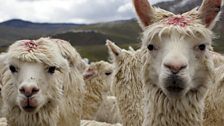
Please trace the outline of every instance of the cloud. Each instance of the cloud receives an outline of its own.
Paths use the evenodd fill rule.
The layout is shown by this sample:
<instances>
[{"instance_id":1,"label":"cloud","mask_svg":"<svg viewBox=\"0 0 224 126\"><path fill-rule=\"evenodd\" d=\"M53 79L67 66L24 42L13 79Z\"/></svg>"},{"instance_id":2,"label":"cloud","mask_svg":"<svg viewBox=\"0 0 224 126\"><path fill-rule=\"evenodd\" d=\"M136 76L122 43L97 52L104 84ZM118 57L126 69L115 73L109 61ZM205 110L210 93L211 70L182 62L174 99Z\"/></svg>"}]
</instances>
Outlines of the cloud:
<instances>
[{"instance_id":1,"label":"cloud","mask_svg":"<svg viewBox=\"0 0 224 126\"><path fill-rule=\"evenodd\" d=\"M27 20L35 22L63 22L86 23L93 23L98 22L115 20L128 19L135 17L132 6L131 0L0 0L0 18L1 16L0 22L7 20L17 18L15 19L20 19ZM157 2L162 0L150 0L151 4Z\"/></svg>"}]
</instances>

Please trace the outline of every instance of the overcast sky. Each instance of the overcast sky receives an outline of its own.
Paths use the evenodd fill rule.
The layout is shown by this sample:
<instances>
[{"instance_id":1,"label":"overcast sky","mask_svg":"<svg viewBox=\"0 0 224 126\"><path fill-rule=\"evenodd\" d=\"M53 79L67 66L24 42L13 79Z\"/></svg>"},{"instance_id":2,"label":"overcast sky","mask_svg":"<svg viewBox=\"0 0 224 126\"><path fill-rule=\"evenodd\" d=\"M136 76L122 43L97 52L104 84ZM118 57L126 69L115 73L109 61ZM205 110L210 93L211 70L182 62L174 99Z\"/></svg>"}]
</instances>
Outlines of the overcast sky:
<instances>
[{"instance_id":1,"label":"overcast sky","mask_svg":"<svg viewBox=\"0 0 224 126\"><path fill-rule=\"evenodd\" d=\"M133 10L131 0L0 0L0 22L2 22L11 19L21 19L36 22L51 22L58 23L65 22L70 23L68 22L75 23L92 23L108 21L114 20L127 19L133 18L135 16ZM157 2L164 1L169 1L167 0L149 0L153 5Z\"/></svg>"}]
</instances>

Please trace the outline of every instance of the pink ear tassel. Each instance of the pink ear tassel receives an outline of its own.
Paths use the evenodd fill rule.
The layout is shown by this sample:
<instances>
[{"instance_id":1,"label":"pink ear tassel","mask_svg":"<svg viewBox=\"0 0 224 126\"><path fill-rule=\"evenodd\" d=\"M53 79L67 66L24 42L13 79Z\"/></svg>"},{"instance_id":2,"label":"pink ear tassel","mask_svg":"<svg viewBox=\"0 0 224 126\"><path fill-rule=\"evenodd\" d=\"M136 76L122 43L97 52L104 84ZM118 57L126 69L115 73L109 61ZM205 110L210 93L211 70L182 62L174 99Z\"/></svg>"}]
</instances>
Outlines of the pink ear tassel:
<instances>
[{"instance_id":1,"label":"pink ear tassel","mask_svg":"<svg viewBox=\"0 0 224 126\"><path fill-rule=\"evenodd\" d=\"M25 40L24 43L25 47L29 49L27 51L31 52L30 51L37 48L37 44L33 42L35 41L32 40Z\"/></svg>"},{"instance_id":2,"label":"pink ear tassel","mask_svg":"<svg viewBox=\"0 0 224 126\"><path fill-rule=\"evenodd\" d=\"M192 22L192 20L188 17L180 15L176 16L170 17L167 19L166 19L165 23L169 25L173 25L178 26L176 25L183 27L184 27L191 24Z\"/></svg>"}]
</instances>

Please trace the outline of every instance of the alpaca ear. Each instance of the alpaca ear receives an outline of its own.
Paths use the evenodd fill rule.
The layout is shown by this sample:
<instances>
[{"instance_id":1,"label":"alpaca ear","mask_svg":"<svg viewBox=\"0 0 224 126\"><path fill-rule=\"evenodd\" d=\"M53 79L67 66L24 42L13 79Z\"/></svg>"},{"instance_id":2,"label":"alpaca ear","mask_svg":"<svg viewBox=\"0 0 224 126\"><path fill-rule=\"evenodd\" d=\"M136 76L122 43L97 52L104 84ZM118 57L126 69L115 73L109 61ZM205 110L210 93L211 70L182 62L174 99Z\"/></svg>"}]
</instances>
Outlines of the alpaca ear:
<instances>
[{"instance_id":1,"label":"alpaca ear","mask_svg":"<svg viewBox=\"0 0 224 126\"><path fill-rule=\"evenodd\" d=\"M199 9L199 16L202 20L203 22L206 26L207 27L210 29L212 29L215 25L216 22L219 18L222 2L222 0L203 0L201 7Z\"/></svg>"},{"instance_id":2,"label":"alpaca ear","mask_svg":"<svg viewBox=\"0 0 224 126\"><path fill-rule=\"evenodd\" d=\"M112 57L116 57L120 56L120 55L122 51L122 49L120 48L111 41L110 40L106 40L106 45L108 49L110 54L114 56Z\"/></svg>"},{"instance_id":3,"label":"alpaca ear","mask_svg":"<svg viewBox=\"0 0 224 126\"><path fill-rule=\"evenodd\" d=\"M138 17L138 21L140 25L143 29L153 23L154 14L154 10L152 6L149 4L148 0L133 0L133 4L137 15Z\"/></svg>"}]
</instances>

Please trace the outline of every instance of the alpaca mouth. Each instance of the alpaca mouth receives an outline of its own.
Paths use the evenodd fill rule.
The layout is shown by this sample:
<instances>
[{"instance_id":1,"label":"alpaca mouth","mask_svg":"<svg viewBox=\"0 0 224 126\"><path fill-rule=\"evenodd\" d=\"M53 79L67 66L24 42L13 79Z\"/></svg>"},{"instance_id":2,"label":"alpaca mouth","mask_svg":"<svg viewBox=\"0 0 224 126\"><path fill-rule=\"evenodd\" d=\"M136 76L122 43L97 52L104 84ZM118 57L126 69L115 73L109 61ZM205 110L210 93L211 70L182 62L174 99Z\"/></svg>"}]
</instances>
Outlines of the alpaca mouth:
<instances>
[{"instance_id":1,"label":"alpaca mouth","mask_svg":"<svg viewBox=\"0 0 224 126\"><path fill-rule=\"evenodd\" d=\"M26 105L28 106L24 106L23 108L25 111L30 113L35 111L36 109L37 108L30 105Z\"/></svg>"},{"instance_id":2,"label":"alpaca mouth","mask_svg":"<svg viewBox=\"0 0 224 126\"><path fill-rule=\"evenodd\" d=\"M184 88L176 86L168 86L166 89L170 92L176 92L177 93L183 91Z\"/></svg>"},{"instance_id":3,"label":"alpaca mouth","mask_svg":"<svg viewBox=\"0 0 224 126\"><path fill-rule=\"evenodd\" d=\"M182 93L185 88L185 83L184 81L180 76L176 75L170 75L169 77L165 79L165 88L169 93L176 94Z\"/></svg>"},{"instance_id":4,"label":"alpaca mouth","mask_svg":"<svg viewBox=\"0 0 224 126\"><path fill-rule=\"evenodd\" d=\"M22 107L25 112L31 113L35 111L37 107L37 104L34 103L34 100L27 98L27 99L23 101Z\"/></svg>"}]
</instances>

